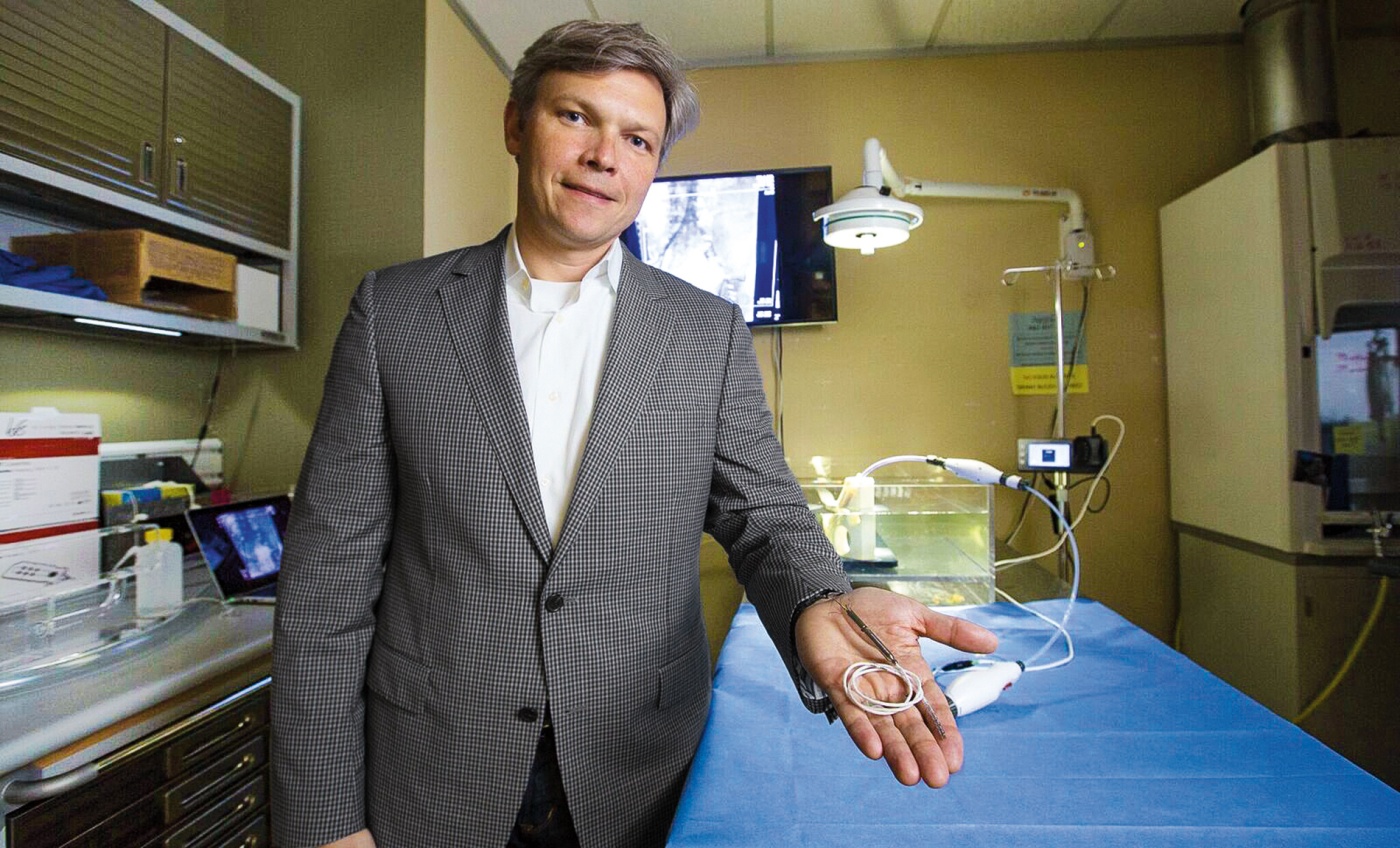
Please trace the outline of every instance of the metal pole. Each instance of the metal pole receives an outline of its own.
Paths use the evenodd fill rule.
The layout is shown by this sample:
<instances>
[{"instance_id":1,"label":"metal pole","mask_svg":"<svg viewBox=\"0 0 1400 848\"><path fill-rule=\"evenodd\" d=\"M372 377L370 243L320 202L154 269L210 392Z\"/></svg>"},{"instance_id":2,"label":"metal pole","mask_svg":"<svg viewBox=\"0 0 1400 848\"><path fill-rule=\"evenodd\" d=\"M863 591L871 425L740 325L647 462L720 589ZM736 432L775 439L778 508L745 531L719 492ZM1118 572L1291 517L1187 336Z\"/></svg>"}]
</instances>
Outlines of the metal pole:
<instances>
[{"instance_id":1,"label":"metal pole","mask_svg":"<svg viewBox=\"0 0 1400 848\"><path fill-rule=\"evenodd\" d=\"M1065 376L1064 319L1062 296L1061 261L1053 265L1052 275L1056 346L1056 422L1054 430L1054 438L1063 439L1066 432L1065 411L1067 390ZM1052 477L1056 505L1062 515L1068 519L1068 474L1057 471ZM1062 547L1059 558L1061 580L1067 580L1069 572L1069 562ZM1061 534L1066 528L1060 527Z\"/></svg>"}]
</instances>

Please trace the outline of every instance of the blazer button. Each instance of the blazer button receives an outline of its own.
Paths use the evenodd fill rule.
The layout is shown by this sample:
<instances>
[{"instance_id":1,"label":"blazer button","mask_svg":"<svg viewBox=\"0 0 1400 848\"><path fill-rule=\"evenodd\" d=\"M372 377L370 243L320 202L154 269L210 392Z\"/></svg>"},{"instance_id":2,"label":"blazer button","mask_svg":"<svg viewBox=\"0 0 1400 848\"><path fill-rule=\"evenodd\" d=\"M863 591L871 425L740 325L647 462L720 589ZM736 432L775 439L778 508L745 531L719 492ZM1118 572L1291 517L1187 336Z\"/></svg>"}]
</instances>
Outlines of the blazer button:
<instances>
[{"instance_id":1,"label":"blazer button","mask_svg":"<svg viewBox=\"0 0 1400 848\"><path fill-rule=\"evenodd\" d=\"M538 713L536 709L528 706L524 706L519 709L516 714L517 719L526 723L532 723L536 721L538 717Z\"/></svg>"},{"instance_id":2,"label":"blazer button","mask_svg":"<svg viewBox=\"0 0 1400 848\"><path fill-rule=\"evenodd\" d=\"M564 605L565 601L563 596L559 594L551 594L546 600L544 606L546 611L551 613L557 611Z\"/></svg>"}]
</instances>

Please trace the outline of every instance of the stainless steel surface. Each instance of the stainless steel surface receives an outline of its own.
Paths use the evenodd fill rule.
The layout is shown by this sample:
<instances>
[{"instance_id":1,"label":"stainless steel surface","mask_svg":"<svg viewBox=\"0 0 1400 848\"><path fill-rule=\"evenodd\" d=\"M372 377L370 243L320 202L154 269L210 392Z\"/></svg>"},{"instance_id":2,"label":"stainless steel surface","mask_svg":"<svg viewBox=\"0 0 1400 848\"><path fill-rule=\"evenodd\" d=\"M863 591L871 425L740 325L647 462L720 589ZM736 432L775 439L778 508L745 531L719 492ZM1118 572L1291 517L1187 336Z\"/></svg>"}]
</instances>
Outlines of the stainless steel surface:
<instances>
[{"instance_id":1,"label":"stainless steel surface","mask_svg":"<svg viewBox=\"0 0 1400 848\"><path fill-rule=\"evenodd\" d=\"M40 683L0 696L0 712L4 715L5 734L0 740L0 788L14 780L34 781L52 777L96 761L181 717L154 715L64 757L36 767L35 761L215 678L267 656L272 646L272 606L197 604L180 616L189 620L186 629L148 648L102 659L58 681Z\"/></svg>"},{"instance_id":2,"label":"stainless steel surface","mask_svg":"<svg viewBox=\"0 0 1400 848\"><path fill-rule=\"evenodd\" d=\"M1321 0L1249 0L1242 9L1244 41L1248 71L1251 127L1256 152L1278 141L1306 141L1339 135L1335 80L1327 4Z\"/></svg>"},{"instance_id":3,"label":"stainless steel surface","mask_svg":"<svg viewBox=\"0 0 1400 848\"><path fill-rule=\"evenodd\" d=\"M97 764L86 764L64 774L38 781L26 781L14 780L3 786L3 795L0 799L6 804L18 806L50 798L87 784L99 775L100 769Z\"/></svg>"}]
</instances>

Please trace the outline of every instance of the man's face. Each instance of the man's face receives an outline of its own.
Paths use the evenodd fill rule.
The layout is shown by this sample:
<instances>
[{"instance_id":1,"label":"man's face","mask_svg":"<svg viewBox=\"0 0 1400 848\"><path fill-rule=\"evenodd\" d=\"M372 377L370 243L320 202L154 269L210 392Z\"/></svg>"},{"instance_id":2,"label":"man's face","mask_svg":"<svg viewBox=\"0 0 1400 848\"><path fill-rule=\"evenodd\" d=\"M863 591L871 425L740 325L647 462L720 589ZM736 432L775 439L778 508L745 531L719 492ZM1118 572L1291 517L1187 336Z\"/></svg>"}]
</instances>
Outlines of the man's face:
<instances>
[{"instance_id":1,"label":"man's face","mask_svg":"<svg viewBox=\"0 0 1400 848\"><path fill-rule=\"evenodd\" d=\"M629 70L591 74L555 71L543 75L533 107L523 116L515 102L508 102L505 112L506 148L518 161L518 238L535 248L555 254L597 250L611 243L635 218L657 171L666 124L665 102L660 84L650 74Z\"/></svg>"}]
</instances>

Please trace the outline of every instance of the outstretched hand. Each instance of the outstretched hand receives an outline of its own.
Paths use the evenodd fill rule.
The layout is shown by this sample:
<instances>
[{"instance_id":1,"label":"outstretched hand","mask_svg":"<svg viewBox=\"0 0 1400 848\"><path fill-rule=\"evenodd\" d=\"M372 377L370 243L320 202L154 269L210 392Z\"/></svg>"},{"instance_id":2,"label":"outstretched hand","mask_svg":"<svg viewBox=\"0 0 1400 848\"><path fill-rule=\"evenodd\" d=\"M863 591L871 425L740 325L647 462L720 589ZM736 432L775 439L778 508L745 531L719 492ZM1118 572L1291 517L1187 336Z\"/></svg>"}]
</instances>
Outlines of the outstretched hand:
<instances>
[{"instance_id":1,"label":"outstretched hand","mask_svg":"<svg viewBox=\"0 0 1400 848\"><path fill-rule=\"evenodd\" d=\"M869 759L884 758L897 779L907 786L922 780L931 787L942 787L962 765L963 742L946 701L920 651L919 638L928 638L966 652L991 653L998 643L993 633L968 621L938 613L906 596L867 586L832 600L819 602L805 609L795 624L794 636L798 657L817 684L825 690L852 740ZM869 714L849 699L842 682L847 666L860 661L885 662L878 651L834 600L849 605L882 640L902 666L921 680L925 697L940 719L947 738L939 742L918 709L911 708L890 716ZM905 693L905 685L891 674L874 674L861 679L860 687L883 700L900 701Z\"/></svg>"}]
</instances>

